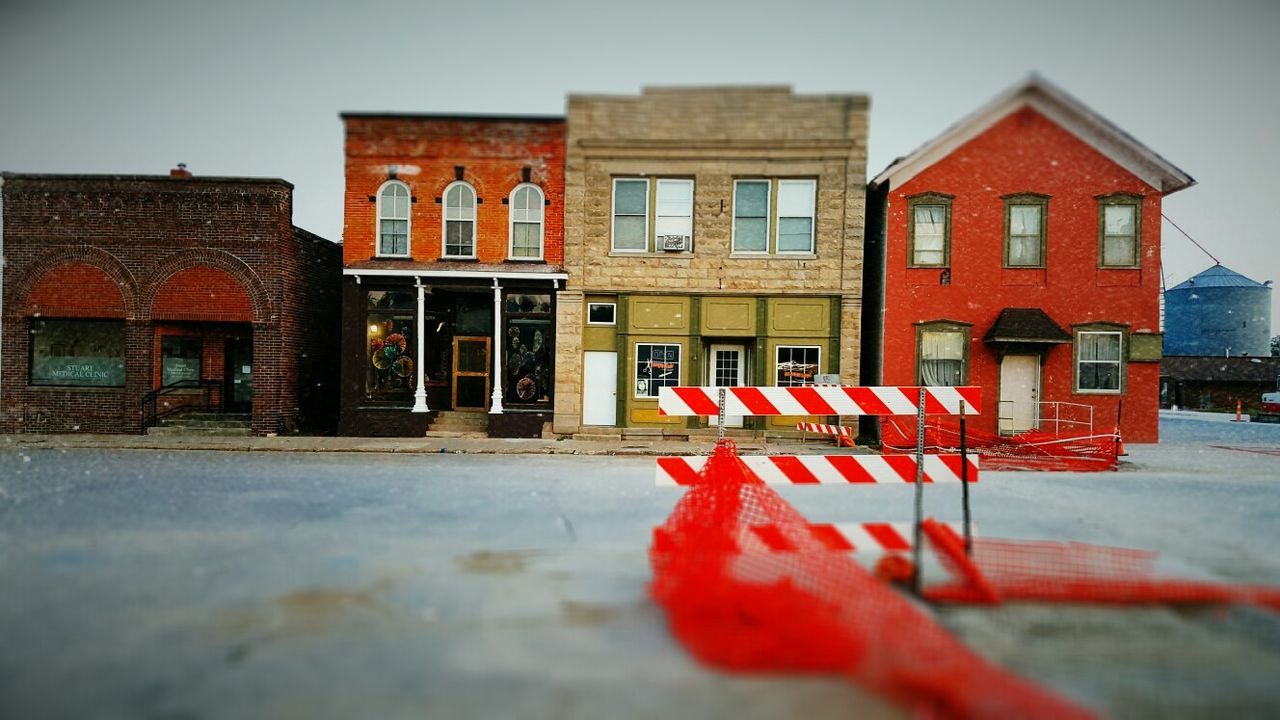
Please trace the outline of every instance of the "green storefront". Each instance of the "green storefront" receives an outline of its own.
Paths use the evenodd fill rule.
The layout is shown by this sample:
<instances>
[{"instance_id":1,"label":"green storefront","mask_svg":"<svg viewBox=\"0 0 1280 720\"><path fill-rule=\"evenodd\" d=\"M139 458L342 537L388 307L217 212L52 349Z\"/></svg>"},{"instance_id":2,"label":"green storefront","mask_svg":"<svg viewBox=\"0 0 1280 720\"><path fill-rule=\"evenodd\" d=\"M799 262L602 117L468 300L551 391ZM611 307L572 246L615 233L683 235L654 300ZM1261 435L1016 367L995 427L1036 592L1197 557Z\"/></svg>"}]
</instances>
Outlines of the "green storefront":
<instances>
[{"instance_id":1,"label":"green storefront","mask_svg":"<svg viewBox=\"0 0 1280 720\"><path fill-rule=\"evenodd\" d=\"M583 426L681 429L714 426L716 419L659 416L657 400L660 387L677 385L778 386L812 384L817 374L838 372L840 298L831 296L802 296L607 294L587 293L583 337ZM768 431L794 431L797 417L726 418L726 428Z\"/></svg>"}]
</instances>

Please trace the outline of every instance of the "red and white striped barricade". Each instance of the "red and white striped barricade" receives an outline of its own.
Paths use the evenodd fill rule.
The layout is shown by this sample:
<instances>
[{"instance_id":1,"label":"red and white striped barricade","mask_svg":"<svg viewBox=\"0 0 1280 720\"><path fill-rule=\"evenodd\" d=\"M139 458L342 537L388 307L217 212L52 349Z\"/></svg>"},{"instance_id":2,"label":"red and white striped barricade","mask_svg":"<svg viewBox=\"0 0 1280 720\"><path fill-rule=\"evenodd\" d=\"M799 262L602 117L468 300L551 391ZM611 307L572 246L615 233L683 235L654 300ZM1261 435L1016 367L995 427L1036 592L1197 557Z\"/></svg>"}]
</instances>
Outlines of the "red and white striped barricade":
<instances>
[{"instance_id":1,"label":"red and white striped barricade","mask_svg":"<svg viewBox=\"0 0 1280 720\"><path fill-rule=\"evenodd\" d=\"M748 472L765 484L775 486L829 484L892 484L915 483L917 475L917 460L912 455L786 455L782 456L742 456L738 458ZM699 483L701 470L710 459L705 456L661 456L656 460L655 486L691 486ZM927 483L943 483L978 482L979 462L976 455L967 457L967 478L962 478L960 454L924 455L923 481Z\"/></svg>"},{"instance_id":2,"label":"red and white striped barricade","mask_svg":"<svg viewBox=\"0 0 1280 720\"><path fill-rule=\"evenodd\" d=\"M825 550L842 553L857 553L865 558L890 553L910 552L913 548L913 523L864 522L860 523L815 523L785 527L773 524L755 524L747 527L747 535L739 539L739 543L758 544L762 549L772 553L788 553L798 551L797 541L811 540ZM963 530L959 523L939 523L946 526L947 530L959 537ZM660 544L665 541L661 528L654 528L655 542Z\"/></svg>"},{"instance_id":3,"label":"red and white striped barricade","mask_svg":"<svg viewBox=\"0 0 1280 720\"><path fill-rule=\"evenodd\" d=\"M965 415L979 415L982 389L974 386L950 387L895 386L877 387L811 385L787 387L743 387L679 386L659 388L659 414L670 416L807 416L915 415L919 424L916 456L828 456L738 457L748 470L767 484L861 484L905 481L915 486L914 541L907 544L914 556L914 587L920 592L921 532L924 484L931 482L948 482L952 476L962 484L965 547L972 536L967 489L971 472L976 480L977 462L963 451L958 455L925 455L923 444L924 417L931 414L960 415L962 429ZM658 458L657 484L676 486L696 484L705 458L663 458ZM905 461L911 463L910 472L904 475Z\"/></svg>"},{"instance_id":4,"label":"red and white striped barricade","mask_svg":"<svg viewBox=\"0 0 1280 720\"><path fill-rule=\"evenodd\" d=\"M806 438L808 433L813 433L833 436L837 445L842 447L847 446L852 447L852 433L851 428L841 425L836 425L820 423L808 423L802 422L796 424L796 429L802 432L802 438Z\"/></svg>"}]
</instances>

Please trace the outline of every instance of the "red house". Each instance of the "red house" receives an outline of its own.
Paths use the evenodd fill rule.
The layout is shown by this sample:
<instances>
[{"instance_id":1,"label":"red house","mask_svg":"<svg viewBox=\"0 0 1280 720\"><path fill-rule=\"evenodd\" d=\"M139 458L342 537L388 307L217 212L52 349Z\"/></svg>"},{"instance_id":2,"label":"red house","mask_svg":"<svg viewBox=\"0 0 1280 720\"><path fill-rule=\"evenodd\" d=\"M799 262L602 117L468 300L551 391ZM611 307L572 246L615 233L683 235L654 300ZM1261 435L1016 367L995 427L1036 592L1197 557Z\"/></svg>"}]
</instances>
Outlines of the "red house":
<instances>
[{"instance_id":1,"label":"red house","mask_svg":"<svg viewBox=\"0 0 1280 720\"><path fill-rule=\"evenodd\" d=\"M993 433L1014 434L1035 428L1065 433L1109 432L1118 420L1125 441L1157 442L1160 350L1160 238L1162 197L1195 183L1191 177L1055 86L1034 75L873 178L868 205L881 211L868 213L866 295L882 300L881 313L868 312L864 335L870 345L863 377L888 385L978 385L986 388L981 413L970 426Z\"/></svg>"},{"instance_id":2,"label":"red house","mask_svg":"<svg viewBox=\"0 0 1280 720\"><path fill-rule=\"evenodd\" d=\"M429 429L441 432L480 432L500 436L538 436L553 416L556 292L564 289L563 232L565 125L563 117L424 115L346 113L342 320L341 435L421 436Z\"/></svg>"}]
</instances>

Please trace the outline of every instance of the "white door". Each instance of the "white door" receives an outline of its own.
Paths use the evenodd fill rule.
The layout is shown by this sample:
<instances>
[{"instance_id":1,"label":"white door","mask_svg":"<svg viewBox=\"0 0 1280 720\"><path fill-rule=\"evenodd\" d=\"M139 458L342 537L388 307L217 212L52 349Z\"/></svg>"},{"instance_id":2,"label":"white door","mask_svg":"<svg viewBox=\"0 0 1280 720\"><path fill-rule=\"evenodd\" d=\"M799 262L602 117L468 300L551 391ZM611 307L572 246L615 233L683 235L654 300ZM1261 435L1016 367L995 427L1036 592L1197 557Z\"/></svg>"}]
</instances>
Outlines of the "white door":
<instances>
[{"instance_id":1,"label":"white door","mask_svg":"<svg viewBox=\"0 0 1280 720\"><path fill-rule=\"evenodd\" d=\"M741 345L711 345L708 354L708 376L713 386L722 387L737 387L745 385L745 348ZM725 427L741 428L743 424L743 417L726 415ZM708 419L711 426L718 426L718 417L713 416Z\"/></svg>"},{"instance_id":2,"label":"white door","mask_svg":"<svg viewBox=\"0 0 1280 720\"><path fill-rule=\"evenodd\" d=\"M583 424L595 426L616 426L617 390L617 352L586 351L584 355Z\"/></svg>"},{"instance_id":3,"label":"white door","mask_svg":"<svg viewBox=\"0 0 1280 720\"><path fill-rule=\"evenodd\" d=\"M1040 368L1039 355L1007 355L1002 359L1001 368L999 414L999 429L1002 434L1017 434L1038 426L1037 417L1038 402L1040 391Z\"/></svg>"}]
</instances>

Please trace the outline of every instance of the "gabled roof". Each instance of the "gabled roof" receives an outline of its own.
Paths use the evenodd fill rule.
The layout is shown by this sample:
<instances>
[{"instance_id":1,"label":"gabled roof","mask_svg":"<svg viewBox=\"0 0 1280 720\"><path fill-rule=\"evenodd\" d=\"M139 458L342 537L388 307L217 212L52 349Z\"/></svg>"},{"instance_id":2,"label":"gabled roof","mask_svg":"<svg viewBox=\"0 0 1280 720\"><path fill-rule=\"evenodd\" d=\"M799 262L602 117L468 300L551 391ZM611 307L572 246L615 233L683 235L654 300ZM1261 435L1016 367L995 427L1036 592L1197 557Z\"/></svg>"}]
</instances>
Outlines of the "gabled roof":
<instances>
[{"instance_id":1,"label":"gabled roof","mask_svg":"<svg viewBox=\"0 0 1280 720\"><path fill-rule=\"evenodd\" d=\"M1215 287L1252 287L1267 288L1269 285L1252 280L1219 264L1215 265L1195 275L1170 289L1175 290Z\"/></svg>"},{"instance_id":2,"label":"gabled roof","mask_svg":"<svg viewBox=\"0 0 1280 720\"><path fill-rule=\"evenodd\" d=\"M913 177L1011 114L1025 107L1033 108L1151 186L1167 195L1195 184L1193 178L1073 97L1043 78L1033 73L1028 79L1008 90L983 107L954 125L907 156L897 159L871 181L873 187L888 183L893 187L900 187Z\"/></svg>"}]
</instances>

